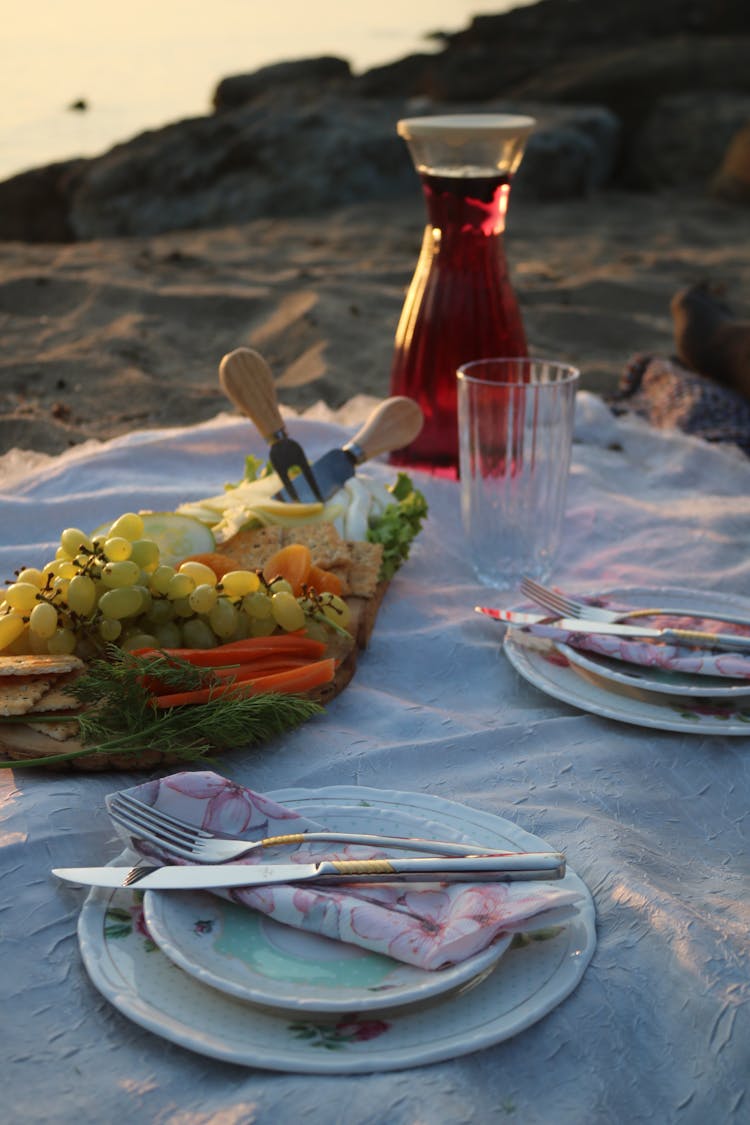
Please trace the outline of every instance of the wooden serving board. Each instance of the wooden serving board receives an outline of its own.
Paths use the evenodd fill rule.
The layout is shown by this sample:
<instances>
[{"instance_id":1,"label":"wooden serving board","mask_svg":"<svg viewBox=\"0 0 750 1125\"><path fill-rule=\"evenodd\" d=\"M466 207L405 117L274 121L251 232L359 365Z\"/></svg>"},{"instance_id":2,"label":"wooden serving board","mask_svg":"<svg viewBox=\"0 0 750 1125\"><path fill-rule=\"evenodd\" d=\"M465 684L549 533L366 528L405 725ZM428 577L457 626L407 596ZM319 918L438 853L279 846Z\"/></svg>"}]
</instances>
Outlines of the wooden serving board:
<instances>
[{"instance_id":1,"label":"wooden serving board","mask_svg":"<svg viewBox=\"0 0 750 1125\"><path fill-rule=\"evenodd\" d=\"M93 772L147 770L178 764L185 761L177 756L163 753L156 749L145 751L137 755L108 755L91 753L79 758L65 759L64 755L84 748L77 739L56 740L20 722L2 724L0 720L0 755L3 759L17 761L22 764L24 760L57 755L61 760L40 768L55 771ZM373 630L378 611L389 584L384 581L378 585L376 597L366 599L351 599L353 643L348 646L345 640L335 637L331 642L329 654L341 659L334 680L307 694L324 706L331 702L350 682L356 670L358 650L366 648Z\"/></svg>"}]
</instances>

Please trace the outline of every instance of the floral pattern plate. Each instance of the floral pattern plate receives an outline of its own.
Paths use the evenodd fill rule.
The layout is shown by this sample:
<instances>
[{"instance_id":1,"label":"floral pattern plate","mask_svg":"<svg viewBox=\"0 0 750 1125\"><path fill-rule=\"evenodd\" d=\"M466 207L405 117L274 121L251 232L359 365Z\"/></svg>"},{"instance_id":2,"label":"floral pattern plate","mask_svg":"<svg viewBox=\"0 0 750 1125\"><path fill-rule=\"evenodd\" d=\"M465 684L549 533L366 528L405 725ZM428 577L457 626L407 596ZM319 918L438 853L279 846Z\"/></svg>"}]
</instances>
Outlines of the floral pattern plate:
<instances>
[{"instance_id":1,"label":"floral pattern plate","mask_svg":"<svg viewBox=\"0 0 750 1125\"><path fill-rule=\"evenodd\" d=\"M730 700L750 696L750 681L717 676L700 675L639 665L559 643L555 646L571 664L600 678L635 690L682 697ZM736 597L722 594L670 589L650 589L629 587L603 591L600 595L625 604L656 604L665 609L690 603L699 604L707 610L741 610L743 606ZM745 608L750 614L750 603ZM750 708L750 697L746 703Z\"/></svg>"},{"instance_id":2,"label":"floral pattern plate","mask_svg":"<svg viewBox=\"0 0 750 1125\"><path fill-rule=\"evenodd\" d=\"M78 930L82 959L95 986L120 1011L145 1029L203 1055L249 1066L303 1073L367 1073L427 1064L467 1054L511 1037L542 1018L576 988L595 949L595 914L590 892L570 868L564 880L581 894L566 925L514 942L497 967L477 988L453 992L428 1004L403 1007L394 1012L364 1012L327 1016L276 1012L247 1003L202 983L169 960L149 937L143 923L142 895L136 891L95 889L88 895L80 916ZM548 850L551 845L500 817L427 794L410 794L357 787L334 787L313 791L293 789L271 793L275 799L313 817L344 806L369 807L435 824L458 839L507 841L509 849Z\"/></svg>"},{"instance_id":3,"label":"floral pattern plate","mask_svg":"<svg viewBox=\"0 0 750 1125\"><path fill-rule=\"evenodd\" d=\"M710 699L662 694L613 682L583 665L582 661L571 662L567 646L508 628L504 638L504 651L516 671L531 684L550 696L587 712L630 724L667 731L747 737L750 733L750 697L734 699Z\"/></svg>"},{"instance_id":4,"label":"floral pattern plate","mask_svg":"<svg viewBox=\"0 0 750 1125\"><path fill-rule=\"evenodd\" d=\"M303 1012L370 1012L426 1000L462 986L468 987L490 972L512 940L505 934L485 950L463 962L438 971L428 971L361 948L302 931L207 892L150 892L144 896L144 911L147 930L161 950L182 969L204 983L242 999L267 1007ZM424 836L434 827L399 810L384 810L376 806L362 804L323 809L327 827L353 832ZM479 842L462 837L467 844ZM496 846L506 849L506 840Z\"/></svg>"}]
</instances>

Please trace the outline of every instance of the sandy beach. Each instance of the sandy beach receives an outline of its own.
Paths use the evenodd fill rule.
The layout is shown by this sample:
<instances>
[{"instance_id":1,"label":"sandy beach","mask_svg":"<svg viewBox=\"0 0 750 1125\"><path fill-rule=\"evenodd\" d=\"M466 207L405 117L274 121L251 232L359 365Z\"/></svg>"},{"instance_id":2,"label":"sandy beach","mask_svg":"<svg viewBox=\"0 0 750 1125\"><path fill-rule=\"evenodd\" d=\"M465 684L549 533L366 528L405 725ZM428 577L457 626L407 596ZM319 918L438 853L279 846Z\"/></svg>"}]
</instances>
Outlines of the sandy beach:
<instances>
[{"instance_id":1,"label":"sandy beach","mask_svg":"<svg viewBox=\"0 0 750 1125\"><path fill-rule=\"evenodd\" d=\"M0 243L0 327L4 344L0 385L0 454L16 448L54 454L86 439L106 439L135 429L200 422L230 408L219 387L216 369L223 354L242 344L264 353L279 381L280 402L301 411L319 401L336 408L356 394L387 395L394 330L420 244L424 215L417 181L412 199L347 208L315 218L258 220L238 227L62 245ZM613 391L625 364L636 351L672 352L670 298L682 286L703 279L722 285L737 314L747 316L750 305L750 211L697 194L603 191L587 199L511 205L506 246L533 353L578 364L585 388L606 394Z\"/></svg>"}]
</instances>

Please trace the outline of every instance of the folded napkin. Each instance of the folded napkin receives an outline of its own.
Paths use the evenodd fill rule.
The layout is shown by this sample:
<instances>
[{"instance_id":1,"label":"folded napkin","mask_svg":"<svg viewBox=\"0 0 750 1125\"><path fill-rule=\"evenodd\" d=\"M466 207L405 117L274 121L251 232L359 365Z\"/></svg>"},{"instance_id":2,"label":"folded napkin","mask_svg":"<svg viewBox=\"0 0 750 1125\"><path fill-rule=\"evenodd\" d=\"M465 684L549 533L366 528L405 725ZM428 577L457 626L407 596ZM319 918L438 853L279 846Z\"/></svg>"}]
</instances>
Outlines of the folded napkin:
<instances>
[{"instance_id":1,"label":"folded napkin","mask_svg":"<svg viewBox=\"0 0 750 1125\"><path fill-rule=\"evenodd\" d=\"M634 640L607 634L571 632L552 623L524 626L524 632L632 664L675 672L739 679L750 679L750 654L704 650L649 640ZM699 619L660 615L651 617L638 617L630 623L652 628L678 628L698 630L705 632L750 635L750 628L717 622L711 619ZM592 605L626 613L628 608L614 601L598 598L589 600Z\"/></svg>"},{"instance_id":2,"label":"folded napkin","mask_svg":"<svg viewBox=\"0 0 750 1125\"><path fill-rule=\"evenodd\" d=\"M544 912L571 904L580 898L579 892L543 883L520 882L507 884L378 884L336 887L305 885L239 889L215 892L294 927L362 947L431 971L462 961L485 949L500 933L530 928L529 921ZM194 825L254 842L265 837L324 828L266 797L209 771L179 773L129 789L131 796ZM314 844L261 850L235 862L250 865L271 860L306 863L328 858L373 858L390 854L383 850L348 845ZM143 841L138 846L143 856L169 863L183 862ZM131 842L131 838L120 826L117 830Z\"/></svg>"}]
</instances>

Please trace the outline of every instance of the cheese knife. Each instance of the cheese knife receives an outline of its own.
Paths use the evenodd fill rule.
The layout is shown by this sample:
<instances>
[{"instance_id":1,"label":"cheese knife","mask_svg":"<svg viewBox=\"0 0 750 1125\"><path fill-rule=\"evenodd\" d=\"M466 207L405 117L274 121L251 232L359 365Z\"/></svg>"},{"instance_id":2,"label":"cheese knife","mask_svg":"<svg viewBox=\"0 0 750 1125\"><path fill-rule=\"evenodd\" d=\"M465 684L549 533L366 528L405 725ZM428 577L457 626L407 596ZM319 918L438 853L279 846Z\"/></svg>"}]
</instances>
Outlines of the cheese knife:
<instances>
[{"instance_id":1,"label":"cheese knife","mask_svg":"<svg viewBox=\"0 0 750 1125\"><path fill-rule=\"evenodd\" d=\"M557 852L540 852L473 856L458 859L424 858L321 861L313 864L292 864L286 863L152 866L145 863L134 867L110 866L53 869L53 874L64 880L84 885L119 888L136 886L140 889L214 889L232 887L252 887L307 882L322 884L416 882L500 882L561 879L565 873L565 856Z\"/></svg>"},{"instance_id":2,"label":"cheese knife","mask_svg":"<svg viewBox=\"0 0 750 1125\"><path fill-rule=\"evenodd\" d=\"M395 396L385 400L373 410L357 433L341 447L330 450L314 462L311 469L323 501L327 500L353 476L357 467L366 461L409 444L419 434L424 421L421 407L413 400L404 396ZM316 498L305 478L295 477L292 482L298 502L314 503ZM274 495L274 499L289 501L295 499L287 486Z\"/></svg>"},{"instance_id":3,"label":"cheese knife","mask_svg":"<svg viewBox=\"0 0 750 1125\"><path fill-rule=\"evenodd\" d=\"M476 606L475 611L499 621L518 627L534 626L536 634L556 638L562 633L579 633L595 635L612 635L630 639L651 639L670 644L724 651L750 652L750 636L682 629L658 628L574 618L555 618L550 615L540 615L516 611Z\"/></svg>"}]
</instances>

